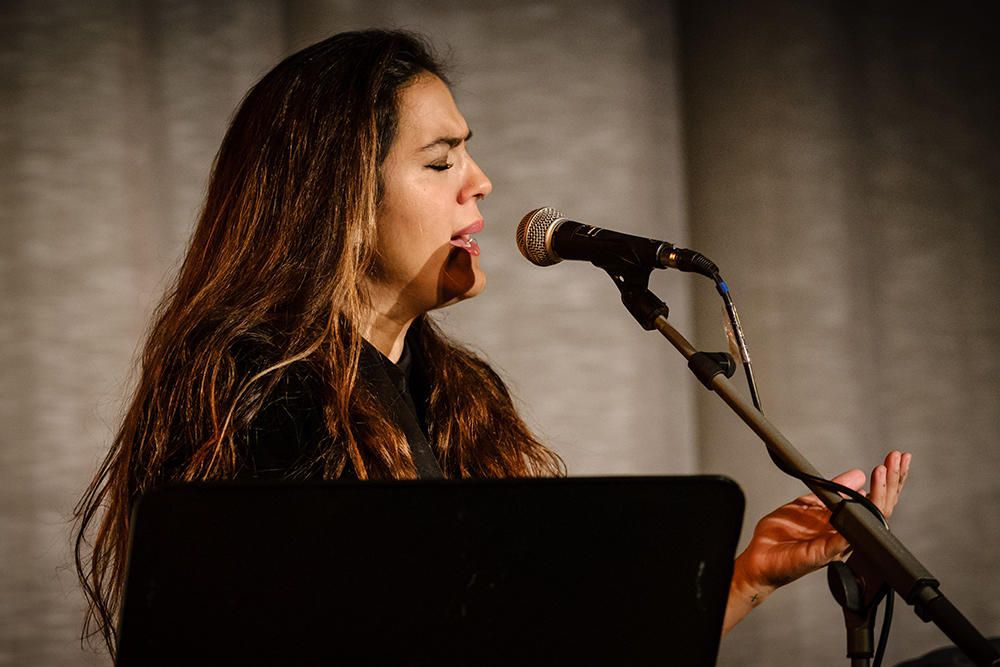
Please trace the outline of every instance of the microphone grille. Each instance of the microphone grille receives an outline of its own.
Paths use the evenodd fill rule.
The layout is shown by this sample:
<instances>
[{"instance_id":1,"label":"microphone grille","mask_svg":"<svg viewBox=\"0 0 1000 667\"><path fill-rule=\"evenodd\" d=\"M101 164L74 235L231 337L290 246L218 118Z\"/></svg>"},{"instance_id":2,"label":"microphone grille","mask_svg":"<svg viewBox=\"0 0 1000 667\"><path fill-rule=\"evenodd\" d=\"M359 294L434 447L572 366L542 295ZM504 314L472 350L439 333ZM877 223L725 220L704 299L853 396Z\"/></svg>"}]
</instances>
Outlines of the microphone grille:
<instances>
[{"instance_id":1,"label":"microphone grille","mask_svg":"<svg viewBox=\"0 0 1000 667\"><path fill-rule=\"evenodd\" d=\"M516 231L516 242L520 252L527 260L539 266L547 266L559 263L562 259L549 249L546 242L549 231L556 222L566 218L561 212L551 207L542 207L529 212L521 220Z\"/></svg>"}]
</instances>

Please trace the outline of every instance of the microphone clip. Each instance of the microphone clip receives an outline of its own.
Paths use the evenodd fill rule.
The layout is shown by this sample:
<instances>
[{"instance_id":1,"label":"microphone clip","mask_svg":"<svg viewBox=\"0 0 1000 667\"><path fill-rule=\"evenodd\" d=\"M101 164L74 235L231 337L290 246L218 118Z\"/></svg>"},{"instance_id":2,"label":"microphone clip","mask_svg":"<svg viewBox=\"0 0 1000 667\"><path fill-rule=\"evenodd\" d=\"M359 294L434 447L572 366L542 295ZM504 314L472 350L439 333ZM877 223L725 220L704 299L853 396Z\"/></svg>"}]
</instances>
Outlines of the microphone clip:
<instances>
[{"instance_id":1,"label":"microphone clip","mask_svg":"<svg viewBox=\"0 0 1000 667\"><path fill-rule=\"evenodd\" d=\"M655 322L660 317L667 319L669 312L668 306L647 288L652 269L629 265L611 268L603 267L621 293L621 299L625 307L646 331L657 329ZM714 353L696 352L689 360L689 368L708 389L712 389L712 379L717 375L722 374L729 378L735 373L736 363L730 354L724 352Z\"/></svg>"},{"instance_id":2,"label":"microphone clip","mask_svg":"<svg viewBox=\"0 0 1000 667\"><path fill-rule=\"evenodd\" d=\"M620 291L623 305L645 330L649 331L656 328L655 322L659 316L667 318L669 314L669 307L647 288L652 269L633 265L620 265L612 268L603 267Z\"/></svg>"}]
</instances>

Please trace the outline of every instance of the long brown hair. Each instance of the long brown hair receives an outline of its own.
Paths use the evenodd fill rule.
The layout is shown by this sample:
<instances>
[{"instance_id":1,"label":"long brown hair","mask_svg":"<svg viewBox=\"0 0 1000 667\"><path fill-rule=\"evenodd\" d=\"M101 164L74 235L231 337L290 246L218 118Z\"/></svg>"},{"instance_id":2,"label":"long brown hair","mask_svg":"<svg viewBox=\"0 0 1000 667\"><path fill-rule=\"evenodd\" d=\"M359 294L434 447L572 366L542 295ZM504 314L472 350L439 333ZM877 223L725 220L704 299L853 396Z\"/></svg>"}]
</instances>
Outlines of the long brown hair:
<instances>
[{"instance_id":1,"label":"long brown hair","mask_svg":"<svg viewBox=\"0 0 1000 667\"><path fill-rule=\"evenodd\" d=\"M376 213L381 189L378 173L396 132L398 93L421 72L445 78L429 47L418 37L404 32L368 31L339 34L287 57L250 90L233 119L215 159L205 204L175 284L159 307L143 353L138 384L112 447L77 507L76 565L89 605L83 636L101 635L114 655L132 505L143 492L164 482L233 479L247 462L246 431L284 377L304 370L317 378L315 402L322 406L327 434L288 474L338 478L349 468L361 479L412 478L417 474L404 435L358 378L361 341L359 326L369 309L363 278L374 270ZM425 418L445 476L456 478L563 474L562 462L533 436L517 413L504 383L483 359L448 340L425 314L413 324L432 388Z\"/></svg>"}]
</instances>

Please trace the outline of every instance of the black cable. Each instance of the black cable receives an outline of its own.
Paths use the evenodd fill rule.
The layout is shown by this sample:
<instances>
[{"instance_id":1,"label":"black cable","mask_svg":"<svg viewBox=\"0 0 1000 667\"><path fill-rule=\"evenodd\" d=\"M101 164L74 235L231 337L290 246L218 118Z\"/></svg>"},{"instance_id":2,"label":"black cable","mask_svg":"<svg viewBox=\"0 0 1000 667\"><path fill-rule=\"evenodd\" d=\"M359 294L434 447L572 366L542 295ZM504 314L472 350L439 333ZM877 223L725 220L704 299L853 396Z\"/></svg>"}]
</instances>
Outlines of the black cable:
<instances>
[{"instance_id":1,"label":"black cable","mask_svg":"<svg viewBox=\"0 0 1000 667\"><path fill-rule=\"evenodd\" d=\"M738 314L727 285L719 273L715 272L713 276L717 290L722 298L739 354L740 360L743 365L753 406L763 414L763 412L752 371L749 352Z\"/></svg>"},{"instance_id":2,"label":"black cable","mask_svg":"<svg viewBox=\"0 0 1000 667\"><path fill-rule=\"evenodd\" d=\"M882 624L876 649L873 661L873 667L880 667L882 663L886 649L892 620L895 592L890 588L887 593L885 601L885 605Z\"/></svg>"}]
</instances>

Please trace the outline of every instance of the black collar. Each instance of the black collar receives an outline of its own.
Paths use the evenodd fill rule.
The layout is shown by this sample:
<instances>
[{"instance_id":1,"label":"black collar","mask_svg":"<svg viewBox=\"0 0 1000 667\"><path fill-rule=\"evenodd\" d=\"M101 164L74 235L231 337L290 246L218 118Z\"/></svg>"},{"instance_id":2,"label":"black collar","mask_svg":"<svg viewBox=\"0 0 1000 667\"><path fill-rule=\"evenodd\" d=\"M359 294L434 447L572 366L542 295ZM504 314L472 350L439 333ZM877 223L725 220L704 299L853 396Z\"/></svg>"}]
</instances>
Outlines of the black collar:
<instances>
[{"instance_id":1,"label":"black collar","mask_svg":"<svg viewBox=\"0 0 1000 667\"><path fill-rule=\"evenodd\" d=\"M363 340L360 364L362 378L372 392L382 401L394 422L402 429L407 439L418 474L421 479L443 478L443 473L428 439L426 429L423 423L424 404L429 393L416 349L416 343L408 332L399 362L395 364L367 341Z\"/></svg>"}]
</instances>

